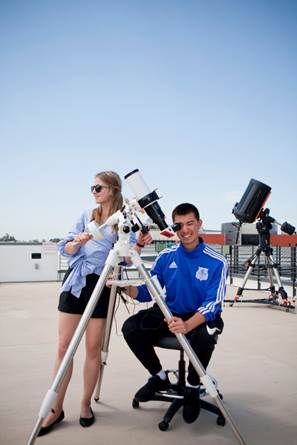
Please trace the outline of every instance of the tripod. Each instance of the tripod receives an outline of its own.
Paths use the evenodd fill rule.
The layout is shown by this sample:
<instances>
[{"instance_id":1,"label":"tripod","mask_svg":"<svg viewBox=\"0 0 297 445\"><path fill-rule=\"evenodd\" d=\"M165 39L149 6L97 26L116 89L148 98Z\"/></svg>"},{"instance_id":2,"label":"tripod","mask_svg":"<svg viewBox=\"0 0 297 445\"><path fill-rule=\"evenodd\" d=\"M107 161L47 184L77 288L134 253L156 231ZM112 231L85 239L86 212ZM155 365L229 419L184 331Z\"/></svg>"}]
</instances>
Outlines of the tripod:
<instances>
[{"instance_id":1,"label":"tripod","mask_svg":"<svg viewBox=\"0 0 297 445\"><path fill-rule=\"evenodd\" d=\"M286 310L295 309L295 306L290 303L287 293L282 285L276 263L274 262L273 255L273 250L270 243L270 231L272 227L272 222L276 221L269 215L269 210L267 209L261 212L259 221L257 222L256 226L259 236L259 244L254 255L247 261L248 268L243 280L242 285L238 288L237 293L230 305L231 307L236 302L259 303L281 307L285 308ZM270 298L240 300L246 284L255 267L257 260L259 261L262 252L265 256L265 264L264 268L267 270L269 282L269 287L265 290L270 292ZM277 290L274 284L273 274L275 278L278 286ZM279 295L282 300L279 300ZM246 290L252 290L251 288Z\"/></svg>"},{"instance_id":2,"label":"tripod","mask_svg":"<svg viewBox=\"0 0 297 445\"><path fill-rule=\"evenodd\" d=\"M119 234L119 238L113 249L109 253L104 268L73 336L65 355L53 381L52 385L47 392L41 405L37 420L27 444L32 445L35 441L43 421L50 411L58 394L59 388L61 384L86 328L88 322L99 299L106 282L112 270L116 268L122 258L130 256L133 264L136 268L144 281L151 295L156 302L167 319L173 317L164 300L164 293L156 276L152 277L145 268L139 255L136 251L130 248L129 241L129 233L131 229L131 222L133 219L133 210L126 202L124 210L116 212ZM184 334L177 333L176 337L192 364L199 376L202 383L210 395L215 401L223 416L229 424L234 434L241 445L246 445L231 416L224 405L216 388L211 378L206 372ZM107 335L105 346L106 352L108 348L109 334ZM110 325L107 331L110 334ZM111 318L108 323L111 325ZM115 223L113 218L112 225Z\"/></svg>"}]
</instances>

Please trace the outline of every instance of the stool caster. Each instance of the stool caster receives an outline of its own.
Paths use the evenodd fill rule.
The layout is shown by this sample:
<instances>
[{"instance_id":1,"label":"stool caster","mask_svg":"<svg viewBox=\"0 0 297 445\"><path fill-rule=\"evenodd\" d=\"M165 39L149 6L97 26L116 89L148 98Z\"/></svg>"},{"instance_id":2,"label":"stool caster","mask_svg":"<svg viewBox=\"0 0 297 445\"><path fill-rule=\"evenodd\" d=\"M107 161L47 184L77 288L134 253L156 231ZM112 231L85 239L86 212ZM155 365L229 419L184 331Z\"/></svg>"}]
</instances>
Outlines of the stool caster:
<instances>
[{"instance_id":1,"label":"stool caster","mask_svg":"<svg viewBox=\"0 0 297 445\"><path fill-rule=\"evenodd\" d=\"M225 424L225 418L221 415L220 414L217 418L217 422L216 420L217 425L222 426L226 425Z\"/></svg>"},{"instance_id":2,"label":"stool caster","mask_svg":"<svg viewBox=\"0 0 297 445\"><path fill-rule=\"evenodd\" d=\"M132 407L135 409L139 408L139 403L137 399L136 401L135 397L132 402Z\"/></svg>"},{"instance_id":3,"label":"stool caster","mask_svg":"<svg viewBox=\"0 0 297 445\"><path fill-rule=\"evenodd\" d=\"M160 430L162 431L166 431L168 429L169 425L169 423L163 420L163 421L160 422L159 425L158 424Z\"/></svg>"}]
</instances>

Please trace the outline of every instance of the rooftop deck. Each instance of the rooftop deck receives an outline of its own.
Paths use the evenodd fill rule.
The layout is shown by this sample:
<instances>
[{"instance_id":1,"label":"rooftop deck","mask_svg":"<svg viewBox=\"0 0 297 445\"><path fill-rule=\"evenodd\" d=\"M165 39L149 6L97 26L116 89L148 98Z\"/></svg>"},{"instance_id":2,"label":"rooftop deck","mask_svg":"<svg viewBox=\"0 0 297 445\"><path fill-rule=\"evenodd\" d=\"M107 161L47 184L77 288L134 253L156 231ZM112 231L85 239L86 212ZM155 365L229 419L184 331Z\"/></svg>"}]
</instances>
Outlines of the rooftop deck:
<instances>
[{"instance_id":1,"label":"rooftop deck","mask_svg":"<svg viewBox=\"0 0 297 445\"><path fill-rule=\"evenodd\" d=\"M225 330L219 341L208 370L210 374L217 378L227 408L248 445L295 445L297 440L297 315L264 306L248 304L240 304L232 308L226 305L224 309ZM75 357L75 369L64 407L66 418L52 433L36 440L36 444L49 445L57 444L70 445L92 444L105 445L118 443L133 445L160 445L166 443L173 445L207 445L212 444L229 445L238 443L229 426L221 427L216 425L216 416L203 411L196 423L189 425L184 423L181 414L176 415L167 432L160 432L158 425L168 404L161 402L151 402L141 405L140 409L134 410L131 405L133 394L147 380L147 374L132 355L121 336L120 331L123 320L129 315L122 302L117 310L111 338L107 369L104 374L100 404L92 403L97 422L90 428L82 429L78 422L82 380L83 345L80 345ZM57 291L60 283L0 284L0 334L1 368L0 445L26 444L36 420L41 403L51 384L51 374L57 339ZM174 367L177 360L177 352L159 350L165 366ZM229 288L228 293L233 295L235 291Z\"/></svg>"}]
</instances>

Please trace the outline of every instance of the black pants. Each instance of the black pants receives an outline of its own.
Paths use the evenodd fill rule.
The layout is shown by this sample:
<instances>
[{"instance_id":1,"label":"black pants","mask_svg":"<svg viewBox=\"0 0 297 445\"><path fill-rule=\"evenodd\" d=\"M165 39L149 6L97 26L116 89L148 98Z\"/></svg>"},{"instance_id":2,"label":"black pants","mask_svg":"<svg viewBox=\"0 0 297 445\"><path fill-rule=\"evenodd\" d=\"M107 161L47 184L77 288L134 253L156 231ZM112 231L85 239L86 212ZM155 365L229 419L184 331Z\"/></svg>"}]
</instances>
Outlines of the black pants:
<instances>
[{"instance_id":1,"label":"black pants","mask_svg":"<svg viewBox=\"0 0 297 445\"><path fill-rule=\"evenodd\" d=\"M162 368L161 364L158 357L155 352L154 345L158 339L166 336L173 335L169 330L167 324L164 320L164 315L156 304L151 308L142 310L127 319L124 323L122 329L123 335L131 350L151 375L157 374ZM210 327L217 327L218 330L212 335L208 332L206 323L204 323L193 330L186 335L192 347L205 369L209 362L217 340L217 335L223 331L223 321L219 315L214 322L209 323ZM189 363L188 374L188 382L192 385L199 385L199 377L191 363ZM175 314L186 321L193 314L182 316Z\"/></svg>"}]
</instances>

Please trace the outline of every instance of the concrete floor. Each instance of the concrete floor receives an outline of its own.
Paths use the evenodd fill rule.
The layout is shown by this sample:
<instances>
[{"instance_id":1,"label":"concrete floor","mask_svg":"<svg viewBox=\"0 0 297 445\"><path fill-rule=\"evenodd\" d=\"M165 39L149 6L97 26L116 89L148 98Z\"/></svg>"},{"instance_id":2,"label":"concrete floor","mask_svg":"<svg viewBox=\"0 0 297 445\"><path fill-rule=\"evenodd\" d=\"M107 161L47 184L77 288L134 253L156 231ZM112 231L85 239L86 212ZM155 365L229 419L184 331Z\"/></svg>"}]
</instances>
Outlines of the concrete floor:
<instances>
[{"instance_id":1,"label":"concrete floor","mask_svg":"<svg viewBox=\"0 0 297 445\"><path fill-rule=\"evenodd\" d=\"M224 404L232 416L247 445L292 445L297 443L297 315L261 305L241 304L231 308L226 305L224 309L225 330L220 339L208 370L219 382L219 389L224 395ZM96 415L96 422L91 428L83 429L78 422L82 380L83 344L80 345L75 357L75 369L64 407L66 418L51 434L37 439L36 443L44 445L60 444L67 445L95 444L106 445L118 443L133 445L185 444L206 445L212 444L229 445L239 443L228 424L224 427L216 426L216 416L203 411L196 423L189 425L184 423L180 412L173 420L168 431L162 433L157 427L167 406L166 402L150 402L142 405L140 409L134 410L131 405L133 394L147 380L147 375L127 347L120 333L123 320L129 315L122 302L116 312L110 344L108 366L105 370L99 404L93 403L93 409ZM0 284L0 341L1 371L0 445L26 444L36 421L41 403L51 384L51 374L57 339L57 293L59 282L43 283ZM177 352L160 350L160 356L165 367L174 367L177 361ZM234 289L228 287L229 296L234 294ZM130 313L135 309L129 305Z\"/></svg>"}]
</instances>

